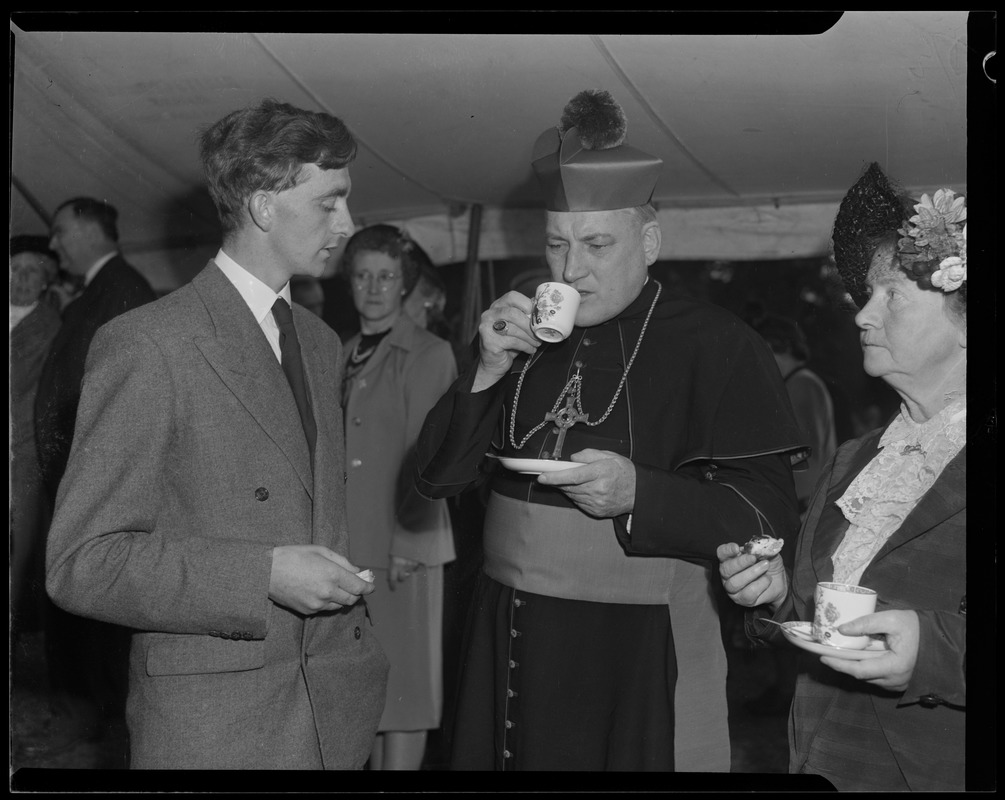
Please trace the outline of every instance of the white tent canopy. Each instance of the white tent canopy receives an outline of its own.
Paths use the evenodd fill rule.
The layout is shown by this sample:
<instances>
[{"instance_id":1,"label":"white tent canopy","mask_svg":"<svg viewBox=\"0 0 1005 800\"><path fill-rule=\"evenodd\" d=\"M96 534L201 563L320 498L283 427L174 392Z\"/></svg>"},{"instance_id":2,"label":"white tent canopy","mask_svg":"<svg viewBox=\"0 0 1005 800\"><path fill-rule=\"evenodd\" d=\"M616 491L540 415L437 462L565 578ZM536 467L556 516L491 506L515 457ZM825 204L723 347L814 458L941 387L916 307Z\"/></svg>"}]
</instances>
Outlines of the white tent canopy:
<instances>
[{"instance_id":1,"label":"white tent canopy","mask_svg":"<svg viewBox=\"0 0 1005 800\"><path fill-rule=\"evenodd\" d=\"M845 12L831 28L820 34L695 35L213 33L26 31L11 23L14 42L11 157L11 233L44 233L46 215L68 197L90 194L118 207L123 251L161 289L170 289L192 276L218 246L218 225L204 185L195 142L196 129L267 95L343 117L360 142L349 206L358 225L386 221L404 225L439 264L462 261L468 251L469 207L482 207L478 252L483 260L540 255L544 220L530 164L531 146L544 128L556 124L566 101L583 88L608 88L626 111L630 144L665 160L655 197L664 231L662 258L744 260L826 254L837 202L871 159L916 193L945 185L966 191L967 11Z\"/></svg>"}]
</instances>

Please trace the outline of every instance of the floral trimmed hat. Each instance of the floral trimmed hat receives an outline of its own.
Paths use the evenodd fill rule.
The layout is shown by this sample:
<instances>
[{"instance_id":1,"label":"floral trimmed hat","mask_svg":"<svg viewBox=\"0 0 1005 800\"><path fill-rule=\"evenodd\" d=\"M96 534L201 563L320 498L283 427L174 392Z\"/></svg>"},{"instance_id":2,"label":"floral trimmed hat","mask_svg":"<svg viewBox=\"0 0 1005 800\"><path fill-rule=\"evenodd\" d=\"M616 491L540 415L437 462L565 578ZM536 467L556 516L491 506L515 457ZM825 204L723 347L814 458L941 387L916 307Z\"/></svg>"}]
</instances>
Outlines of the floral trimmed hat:
<instances>
[{"instance_id":1,"label":"floral trimmed hat","mask_svg":"<svg viewBox=\"0 0 1005 800\"><path fill-rule=\"evenodd\" d=\"M919 202L915 202L891 182L876 162L872 162L841 202L832 233L835 263L846 289L859 307L863 306L868 299L866 279L876 245L885 236L898 237L896 251L900 267L923 288L952 292L966 285L966 200L950 189L940 189L931 196L923 194Z\"/></svg>"}]
</instances>

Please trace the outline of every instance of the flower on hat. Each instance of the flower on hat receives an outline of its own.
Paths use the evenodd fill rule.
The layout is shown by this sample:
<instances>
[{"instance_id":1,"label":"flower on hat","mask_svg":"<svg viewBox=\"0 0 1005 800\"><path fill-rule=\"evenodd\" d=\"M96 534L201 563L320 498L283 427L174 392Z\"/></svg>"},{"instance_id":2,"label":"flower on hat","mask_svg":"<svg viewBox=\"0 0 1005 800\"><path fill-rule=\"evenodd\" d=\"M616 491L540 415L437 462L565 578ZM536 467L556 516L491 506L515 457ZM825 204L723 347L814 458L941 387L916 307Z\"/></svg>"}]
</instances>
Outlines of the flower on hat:
<instances>
[{"instance_id":1,"label":"flower on hat","mask_svg":"<svg viewBox=\"0 0 1005 800\"><path fill-rule=\"evenodd\" d=\"M913 205L916 212L898 232L901 236L897 248L902 264L916 274L929 272L931 284L945 292L956 291L967 278L966 243L966 225L967 213L964 197L958 197L952 189L940 189L931 196L923 194L919 203Z\"/></svg>"}]
</instances>

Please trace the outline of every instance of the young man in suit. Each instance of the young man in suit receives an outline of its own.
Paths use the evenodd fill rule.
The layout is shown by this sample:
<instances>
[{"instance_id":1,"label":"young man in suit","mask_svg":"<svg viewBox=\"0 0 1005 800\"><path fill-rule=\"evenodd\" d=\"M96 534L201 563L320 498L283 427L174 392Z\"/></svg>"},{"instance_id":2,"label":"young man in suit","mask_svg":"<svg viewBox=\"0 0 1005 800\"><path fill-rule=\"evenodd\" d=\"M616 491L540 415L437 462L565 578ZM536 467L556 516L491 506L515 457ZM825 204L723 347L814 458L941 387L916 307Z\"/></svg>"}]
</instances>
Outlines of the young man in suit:
<instances>
[{"instance_id":1,"label":"young man in suit","mask_svg":"<svg viewBox=\"0 0 1005 800\"><path fill-rule=\"evenodd\" d=\"M88 350L98 328L118 315L157 299L149 282L123 258L119 249L118 212L111 204L89 197L75 197L60 204L52 219L49 246L58 258L62 271L83 283L83 291L62 311L62 324L44 362L35 399L35 442L42 479L44 518L51 518L58 487L65 471L73 436ZM85 740L99 739L109 731L109 724L123 715L126 686L126 663L129 633L124 629L71 615L47 602L44 606L45 653L55 722L53 733L40 749L52 755Z\"/></svg>"},{"instance_id":2,"label":"young man in suit","mask_svg":"<svg viewBox=\"0 0 1005 800\"><path fill-rule=\"evenodd\" d=\"M331 250L354 230L347 204L355 142L341 120L267 99L256 106L233 112L201 133L201 157L224 230L221 251L192 282L149 306L118 318L97 333L88 362L76 436L57 505L47 553L47 589L56 602L72 612L133 627L127 719L133 768L310 769L361 769L367 758L384 703L387 661L370 631L361 597L375 590L346 558L343 421L338 398L342 358L338 336L309 311L289 304L289 281L294 274L321 275Z\"/></svg>"}]
</instances>

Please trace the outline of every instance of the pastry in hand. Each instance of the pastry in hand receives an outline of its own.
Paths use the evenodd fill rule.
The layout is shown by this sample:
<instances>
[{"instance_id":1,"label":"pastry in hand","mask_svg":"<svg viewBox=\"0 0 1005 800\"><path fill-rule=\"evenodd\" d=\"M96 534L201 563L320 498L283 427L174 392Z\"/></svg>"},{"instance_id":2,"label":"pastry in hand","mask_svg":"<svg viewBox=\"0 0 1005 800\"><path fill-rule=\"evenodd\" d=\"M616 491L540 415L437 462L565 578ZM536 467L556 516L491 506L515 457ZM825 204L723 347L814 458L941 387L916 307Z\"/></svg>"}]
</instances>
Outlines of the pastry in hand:
<instances>
[{"instance_id":1,"label":"pastry in hand","mask_svg":"<svg viewBox=\"0 0 1005 800\"><path fill-rule=\"evenodd\" d=\"M780 553L784 544L784 539L780 538L774 538L767 535L762 534L752 537L743 547L741 552L754 555L760 560L768 559Z\"/></svg>"}]
</instances>

